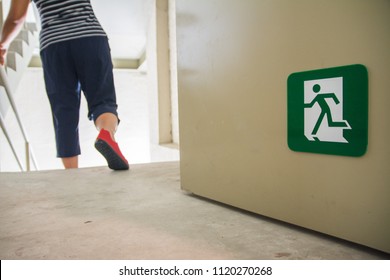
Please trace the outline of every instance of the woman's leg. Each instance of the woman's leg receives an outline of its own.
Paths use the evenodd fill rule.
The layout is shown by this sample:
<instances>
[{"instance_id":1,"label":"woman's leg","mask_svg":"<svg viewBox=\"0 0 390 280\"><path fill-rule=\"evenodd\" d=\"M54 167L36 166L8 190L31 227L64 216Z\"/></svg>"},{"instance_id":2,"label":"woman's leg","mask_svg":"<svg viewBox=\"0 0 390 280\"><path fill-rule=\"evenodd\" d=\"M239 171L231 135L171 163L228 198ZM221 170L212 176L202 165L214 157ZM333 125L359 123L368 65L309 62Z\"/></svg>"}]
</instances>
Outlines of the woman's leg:
<instances>
[{"instance_id":1,"label":"woman's leg","mask_svg":"<svg viewBox=\"0 0 390 280\"><path fill-rule=\"evenodd\" d=\"M96 128L100 131L95 143L95 147L106 159L110 168L116 170L125 170L129 169L128 162L121 152L114 136L119 122L117 114L117 108L115 88L113 73L113 68L108 41L107 37L91 37L73 41L73 54L76 67L82 90L87 100L89 113L88 114L89 119L94 121Z\"/></svg>"},{"instance_id":2,"label":"woman's leg","mask_svg":"<svg viewBox=\"0 0 390 280\"><path fill-rule=\"evenodd\" d=\"M50 102L53 118L54 130L56 139L57 157L61 159L65 168L78 168L78 155L80 155L79 134L78 128L80 101L80 87L71 57L68 56L69 42L62 42L51 45L41 52L47 94Z\"/></svg>"},{"instance_id":3,"label":"woman's leg","mask_svg":"<svg viewBox=\"0 0 390 280\"><path fill-rule=\"evenodd\" d=\"M74 156L74 157L61 158L63 164L65 168L65 169L69 169L78 168L78 156Z\"/></svg>"}]
</instances>

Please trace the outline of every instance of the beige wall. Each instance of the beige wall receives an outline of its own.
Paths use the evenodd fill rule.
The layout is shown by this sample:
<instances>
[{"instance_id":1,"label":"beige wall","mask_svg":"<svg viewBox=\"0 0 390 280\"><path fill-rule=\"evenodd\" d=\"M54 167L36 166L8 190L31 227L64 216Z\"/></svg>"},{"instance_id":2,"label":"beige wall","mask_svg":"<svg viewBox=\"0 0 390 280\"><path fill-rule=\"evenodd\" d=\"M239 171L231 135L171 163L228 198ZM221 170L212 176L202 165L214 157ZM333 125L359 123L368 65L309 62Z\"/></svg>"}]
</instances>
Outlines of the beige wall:
<instances>
[{"instance_id":1,"label":"beige wall","mask_svg":"<svg viewBox=\"0 0 390 280\"><path fill-rule=\"evenodd\" d=\"M390 31L390 0L342 0L338 1L286 0L177 0L177 30L181 161L182 188L194 193L264 215L390 252L390 124ZM294 72L346 65L358 63L366 65L369 73L369 141L367 153L359 158L292 152L287 145L287 77Z\"/></svg>"}]
</instances>

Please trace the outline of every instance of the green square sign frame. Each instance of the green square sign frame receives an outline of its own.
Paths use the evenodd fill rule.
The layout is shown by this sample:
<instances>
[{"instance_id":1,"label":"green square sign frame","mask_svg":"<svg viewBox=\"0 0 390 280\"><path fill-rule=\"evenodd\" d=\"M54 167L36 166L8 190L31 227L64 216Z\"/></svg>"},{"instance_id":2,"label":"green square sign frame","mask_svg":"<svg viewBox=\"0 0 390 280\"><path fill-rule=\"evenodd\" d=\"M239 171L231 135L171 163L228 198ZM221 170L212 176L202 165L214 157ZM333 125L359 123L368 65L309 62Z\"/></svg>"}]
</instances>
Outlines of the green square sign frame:
<instances>
[{"instance_id":1,"label":"green square sign frame","mask_svg":"<svg viewBox=\"0 0 390 280\"><path fill-rule=\"evenodd\" d=\"M298 152L303 152L356 157L363 156L366 152L368 144L368 72L366 66L359 64L293 73L288 77L287 84L288 145L291 150Z\"/></svg>"}]
</instances>

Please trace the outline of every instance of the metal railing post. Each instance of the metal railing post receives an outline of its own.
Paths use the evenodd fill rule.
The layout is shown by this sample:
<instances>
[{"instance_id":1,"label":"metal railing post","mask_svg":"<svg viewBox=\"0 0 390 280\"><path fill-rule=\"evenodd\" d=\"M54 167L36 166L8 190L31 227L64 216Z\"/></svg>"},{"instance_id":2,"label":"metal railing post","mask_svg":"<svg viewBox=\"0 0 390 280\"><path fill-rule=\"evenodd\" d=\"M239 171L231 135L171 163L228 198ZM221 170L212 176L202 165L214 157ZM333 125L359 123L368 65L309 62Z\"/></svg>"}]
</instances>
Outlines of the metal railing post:
<instances>
[{"instance_id":1,"label":"metal railing post","mask_svg":"<svg viewBox=\"0 0 390 280\"><path fill-rule=\"evenodd\" d=\"M30 160L30 146L29 142L27 142L25 143L26 149L25 147L26 153L26 171L31 171Z\"/></svg>"}]
</instances>

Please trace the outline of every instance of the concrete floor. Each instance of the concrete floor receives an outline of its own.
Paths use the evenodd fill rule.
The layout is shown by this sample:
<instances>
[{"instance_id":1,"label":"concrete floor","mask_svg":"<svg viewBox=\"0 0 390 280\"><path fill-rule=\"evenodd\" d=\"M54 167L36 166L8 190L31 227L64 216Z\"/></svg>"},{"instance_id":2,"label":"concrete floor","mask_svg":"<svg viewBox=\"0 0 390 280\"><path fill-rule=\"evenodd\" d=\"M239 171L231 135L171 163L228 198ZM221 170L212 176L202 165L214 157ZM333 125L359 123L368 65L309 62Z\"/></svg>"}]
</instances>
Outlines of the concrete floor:
<instances>
[{"instance_id":1,"label":"concrete floor","mask_svg":"<svg viewBox=\"0 0 390 280\"><path fill-rule=\"evenodd\" d=\"M188 194L180 190L179 162L133 165L130 172L113 172L105 167L98 167L75 170L63 170L22 173L0 173L0 259L129 259L147 260L164 259L300 259L364 259L390 259L383 253L246 212Z\"/></svg>"}]
</instances>

